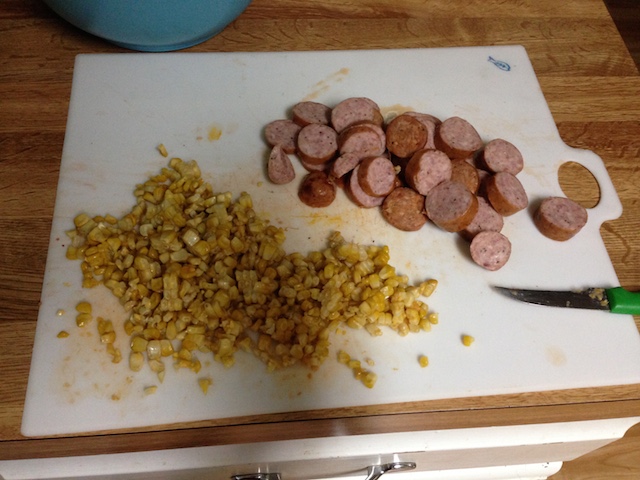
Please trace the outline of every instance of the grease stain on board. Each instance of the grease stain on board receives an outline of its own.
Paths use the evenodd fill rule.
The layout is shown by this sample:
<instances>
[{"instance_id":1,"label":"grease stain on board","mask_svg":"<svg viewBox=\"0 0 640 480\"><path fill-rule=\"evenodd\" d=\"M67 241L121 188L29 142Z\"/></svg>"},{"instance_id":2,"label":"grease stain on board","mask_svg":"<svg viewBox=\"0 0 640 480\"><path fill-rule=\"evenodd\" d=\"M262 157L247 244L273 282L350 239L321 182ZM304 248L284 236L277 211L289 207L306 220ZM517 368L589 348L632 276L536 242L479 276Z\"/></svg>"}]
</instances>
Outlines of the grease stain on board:
<instances>
[{"instance_id":1,"label":"grease stain on board","mask_svg":"<svg viewBox=\"0 0 640 480\"><path fill-rule=\"evenodd\" d=\"M302 100L305 101L311 101L316 99L331 88L333 84L341 82L350 74L350 68L344 67L329 75L325 78L317 82L313 85L310 93L305 96Z\"/></svg>"},{"instance_id":2,"label":"grease stain on board","mask_svg":"<svg viewBox=\"0 0 640 480\"><path fill-rule=\"evenodd\" d=\"M560 348L553 346L548 346L545 351L545 355L550 364L557 367L564 366L567 362L567 358L564 352Z\"/></svg>"}]
</instances>

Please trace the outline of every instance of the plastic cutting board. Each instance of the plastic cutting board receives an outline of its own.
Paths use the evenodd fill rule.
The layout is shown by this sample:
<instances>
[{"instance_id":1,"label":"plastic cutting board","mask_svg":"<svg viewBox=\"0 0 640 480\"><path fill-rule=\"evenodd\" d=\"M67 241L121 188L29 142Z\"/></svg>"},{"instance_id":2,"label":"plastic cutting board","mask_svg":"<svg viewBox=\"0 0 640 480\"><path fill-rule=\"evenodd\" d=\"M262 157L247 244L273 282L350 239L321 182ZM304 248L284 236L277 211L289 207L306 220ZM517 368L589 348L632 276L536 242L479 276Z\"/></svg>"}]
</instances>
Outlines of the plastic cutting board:
<instances>
[{"instance_id":1,"label":"plastic cutting board","mask_svg":"<svg viewBox=\"0 0 640 480\"><path fill-rule=\"evenodd\" d=\"M572 388L640 383L640 337L631 316L524 305L500 296L489 285L561 289L619 284L599 233L600 224L621 215L621 205L601 159L591 152L569 148L561 140L525 50L519 46L465 48L275 53L199 53L78 55L76 63L56 203L22 427L24 436L53 435L282 412ZM92 301L94 313L121 323L126 313L104 288L81 290L79 262L65 260L66 234L78 213L123 215L133 204L133 188L168 164L155 148L162 142L172 156L198 160L205 177L217 191L250 192L257 212L287 230L286 250L305 252L323 247L330 232L337 229L350 241L390 245L392 265L415 281L436 277L440 286L428 302L441 319L431 332L401 337L389 330L376 339L359 330L332 337L332 354L316 373L296 368L268 375L262 363L247 354L238 354L236 365L229 370L201 354L203 369L198 375L170 367L162 385L151 371L129 372L126 361L112 364L93 326L76 328L74 307L80 299ZM556 173L562 162L575 161L589 168L600 184L601 202L589 211L589 223L572 241L561 243L543 238L532 224L530 210L508 217L503 231L513 243L513 253L508 265L498 272L487 272L470 261L464 241L429 224L417 233L402 233L384 223L378 210L357 209L340 190L336 203L323 210L307 208L297 200L296 189L304 170L297 165L298 180L284 187L267 182L263 166L267 149L261 133L270 120L286 117L290 108L299 100L313 100L332 105L349 96L366 96L378 102L386 116L412 109L444 118L457 115L470 121L486 141L500 136L519 146L527 165L519 176L533 204L546 195L562 195ZM372 360L379 380L373 390L363 387L334 355L340 347L361 361ZM209 375L214 383L206 396L198 387L197 379ZM119 329L117 344L127 356L127 337ZM471 348L461 345L463 333L476 337ZM421 369L417 359L422 354L429 356L430 366ZM148 385L160 386L153 396L142 393ZM55 338L62 329L71 333L68 339Z\"/></svg>"}]
</instances>

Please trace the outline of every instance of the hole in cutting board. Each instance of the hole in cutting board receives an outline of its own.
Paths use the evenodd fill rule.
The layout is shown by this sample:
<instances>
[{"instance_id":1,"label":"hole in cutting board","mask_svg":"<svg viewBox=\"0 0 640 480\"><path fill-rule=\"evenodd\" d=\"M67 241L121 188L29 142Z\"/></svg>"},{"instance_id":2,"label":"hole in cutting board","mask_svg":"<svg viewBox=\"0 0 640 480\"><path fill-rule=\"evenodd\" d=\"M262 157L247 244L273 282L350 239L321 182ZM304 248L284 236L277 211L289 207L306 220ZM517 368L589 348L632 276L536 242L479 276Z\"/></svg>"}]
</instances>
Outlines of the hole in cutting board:
<instances>
[{"instance_id":1,"label":"hole in cutting board","mask_svg":"<svg viewBox=\"0 0 640 480\"><path fill-rule=\"evenodd\" d=\"M591 172L585 166L573 161L569 161L562 164L558 171L558 180L561 188L566 196L586 208L593 208L599 203L600 197L600 190L598 182Z\"/></svg>"}]
</instances>

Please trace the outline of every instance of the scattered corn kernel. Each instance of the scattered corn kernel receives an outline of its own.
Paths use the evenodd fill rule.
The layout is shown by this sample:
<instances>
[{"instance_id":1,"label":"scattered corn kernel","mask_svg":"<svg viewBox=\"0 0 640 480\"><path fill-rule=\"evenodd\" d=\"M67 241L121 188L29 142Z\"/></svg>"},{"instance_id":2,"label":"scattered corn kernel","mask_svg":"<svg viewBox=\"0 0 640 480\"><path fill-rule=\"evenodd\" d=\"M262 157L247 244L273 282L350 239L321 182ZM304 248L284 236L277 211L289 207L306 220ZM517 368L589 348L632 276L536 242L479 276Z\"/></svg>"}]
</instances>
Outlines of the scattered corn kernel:
<instances>
[{"instance_id":1,"label":"scattered corn kernel","mask_svg":"<svg viewBox=\"0 0 640 480\"><path fill-rule=\"evenodd\" d=\"M156 385L151 385L153 386L149 386L145 387L143 391L145 395L150 395L156 393L156 392L158 388Z\"/></svg>"},{"instance_id":2,"label":"scattered corn kernel","mask_svg":"<svg viewBox=\"0 0 640 480\"><path fill-rule=\"evenodd\" d=\"M67 331L63 330L57 334L57 338L65 338L69 337L69 333Z\"/></svg>"},{"instance_id":3,"label":"scattered corn kernel","mask_svg":"<svg viewBox=\"0 0 640 480\"><path fill-rule=\"evenodd\" d=\"M76 317L76 325L79 327L83 327L87 325L92 319L92 315L88 313L79 313Z\"/></svg>"},{"instance_id":4,"label":"scattered corn kernel","mask_svg":"<svg viewBox=\"0 0 640 480\"><path fill-rule=\"evenodd\" d=\"M208 392L209 388L212 384L213 383L211 378L199 378L198 381L199 386L205 395Z\"/></svg>"},{"instance_id":5,"label":"scattered corn kernel","mask_svg":"<svg viewBox=\"0 0 640 480\"><path fill-rule=\"evenodd\" d=\"M420 355L418 359L420 366L423 368L427 367L429 365L429 361L428 357L424 355Z\"/></svg>"},{"instance_id":6,"label":"scattered corn kernel","mask_svg":"<svg viewBox=\"0 0 640 480\"><path fill-rule=\"evenodd\" d=\"M56 312L56 316L63 316L65 314L65 310L63 309L58 309Z\"/></svg>"},{"instance_id":7,"label":"scattered corn kernel","mask_svg":"<svg viewBox=\"0 0 640 480\"><path fill-rule=\"evenodd\" d=\"M469 347L475 340L476 339L472 336L465 334L466 335L462 335L461 340L464 346L465 346Z\"/></svg>"},{"instance_id":8,"label":"scattered corn kernel","mask_svg":"<svg viewBox=\"0 0 640 480\"><path fill-rule=\"evenodd\" d=\"M168 157L168 152L163 143L159 144L157 148L158 148L159 153L164 157Z\"/></svg>"},{"instance_id":9,"label":"scattered corn kernel","mask_svg":"<svg viewBox=\"0 0 640 480\"><path fill-rule=\"evenodd\" d=\"M80 302L76 305L76 311L80 313L91 314L92 312L92 306L89 302L84 301Z\"/></svg>"}]
</instances>

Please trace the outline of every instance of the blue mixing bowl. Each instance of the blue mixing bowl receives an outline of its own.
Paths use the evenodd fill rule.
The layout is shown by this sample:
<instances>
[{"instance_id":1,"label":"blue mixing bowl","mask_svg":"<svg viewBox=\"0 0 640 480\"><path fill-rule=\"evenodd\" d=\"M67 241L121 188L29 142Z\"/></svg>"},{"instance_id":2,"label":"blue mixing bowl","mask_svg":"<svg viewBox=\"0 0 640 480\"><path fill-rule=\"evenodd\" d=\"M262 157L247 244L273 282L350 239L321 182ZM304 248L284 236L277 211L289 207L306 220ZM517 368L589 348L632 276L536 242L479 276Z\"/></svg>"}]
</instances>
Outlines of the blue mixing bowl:
<instances>
[{"instance_id":1,"label":"blue mixing bowl","mask_svg":"<svg viewBox=\"0 0 640 480\"><path fill-rule=\"evenodd\" d=\"M252 0L43 0L47 5L60 16L78 28L120 46L134 50L152 52L179 50L198 44L216 35L241 14Z\"/></svg>"}]
</instances>

